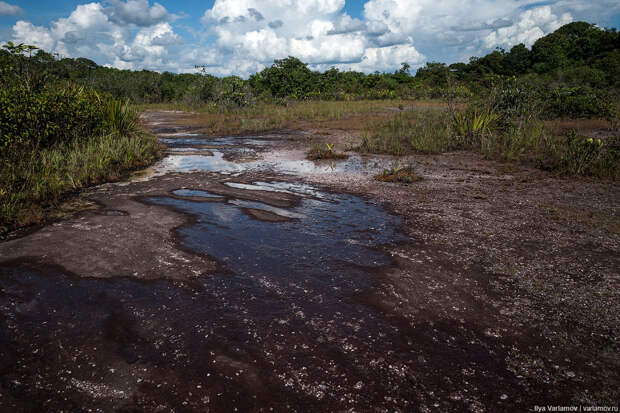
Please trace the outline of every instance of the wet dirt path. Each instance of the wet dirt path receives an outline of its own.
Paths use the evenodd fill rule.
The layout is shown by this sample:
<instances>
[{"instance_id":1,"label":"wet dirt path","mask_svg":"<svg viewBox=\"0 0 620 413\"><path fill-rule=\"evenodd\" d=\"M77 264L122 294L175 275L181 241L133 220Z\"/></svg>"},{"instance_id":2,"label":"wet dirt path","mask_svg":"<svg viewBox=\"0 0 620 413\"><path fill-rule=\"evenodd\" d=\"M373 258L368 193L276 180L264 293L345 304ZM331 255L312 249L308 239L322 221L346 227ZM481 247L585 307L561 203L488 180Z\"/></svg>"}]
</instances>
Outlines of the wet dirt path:
<instances>
[{"instance_id":1,"label":"wet dirt path","mask_svg":"<svg viewBox=\"0 0 620 413\"><path fill-rule=\"evenodd\" d=\"M371 200L302 183L295 174L344 172L380 167L381 160L355 157L337 164L321 164L274 155L272 148L291 137L279 135L210 138L181 125L183 114L152 113L148 123L169 148L169 155L145 178L132 183L95 188L88 197L100 207L26 237L0 244L0 401L3 411L389 411L486 411L484 404L519 406L529 401L525 398L507 398L506 394L521 395L520 384L503 364L506 347L464 322L413 323L374 304L373 290L381 275L398 267L389 251L399 245L416 243L402 232L403 220Z\"/></svg>"}]
</instances>

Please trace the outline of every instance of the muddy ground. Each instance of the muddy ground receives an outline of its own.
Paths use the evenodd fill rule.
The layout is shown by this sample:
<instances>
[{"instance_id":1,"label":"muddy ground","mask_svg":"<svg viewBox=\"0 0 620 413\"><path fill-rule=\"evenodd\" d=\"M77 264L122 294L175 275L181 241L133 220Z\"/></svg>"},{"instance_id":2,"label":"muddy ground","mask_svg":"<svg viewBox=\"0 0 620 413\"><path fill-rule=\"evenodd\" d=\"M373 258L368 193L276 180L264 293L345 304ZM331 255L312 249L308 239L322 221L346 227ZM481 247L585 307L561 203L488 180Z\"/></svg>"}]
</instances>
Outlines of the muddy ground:
<instances>
[{"instance_id":1,"label":"muddy ground","mask_svg":"<svg viewBox=\"0 0 620 413\"><path fill-rule=\"evenodd\" d=\"M534 411L535 406L618 406L620 382L619 342L620 188L613 183L559 178L521 165L491 162L466 152L407 157L422 180L406 185L374 181L373 176L394 161L391 157L355 155L344 161L313 163L302 158L313 142L334 142L341 151L358 143L359 135L336 129L285 131L246 137L212 137L203 135L195 117L177 112L147 112L146 122L168 147L168 155L159 164L128 182L91 187L73 201L70 216L29 234L0 244L0 411L162 411L246 411L475 412Z\"/></svg>"}]
</instances>

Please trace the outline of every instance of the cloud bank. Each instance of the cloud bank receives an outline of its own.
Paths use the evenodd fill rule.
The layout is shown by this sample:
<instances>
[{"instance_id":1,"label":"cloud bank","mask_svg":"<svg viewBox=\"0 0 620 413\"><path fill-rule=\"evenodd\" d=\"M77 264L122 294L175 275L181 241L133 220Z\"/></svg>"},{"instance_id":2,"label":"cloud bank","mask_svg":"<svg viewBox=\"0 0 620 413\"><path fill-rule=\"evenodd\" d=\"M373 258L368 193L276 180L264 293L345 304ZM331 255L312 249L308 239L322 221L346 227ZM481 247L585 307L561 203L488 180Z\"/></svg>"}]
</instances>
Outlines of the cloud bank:
<instances>
[{"instance_id":1,"label":"cloud bank","mask_svg":"<svg viewBox=\"0 0 620 413\"><path fill-rule=\"evenodd\" d=\"M150 7L147 0L131 0L124 2L113 0L106 4L100 3L91 3L80 5L67 17L51 22L49 27L36 26L29 22L20 20L13 27L13 40L35 45L45 50L67 57L88 57L99 63L123 69L148 68L158 70L180 70L179 66L175 63L170 50L183 43L183 39L175 33L169 22L173 18L162 5L156 3Z\"/></svg>"},{"instance_id":2,"label":"cloud bank","mask_svg":"<svg viewBox=\"0 0 620 413\"><path fill-rule=\"evenodd\" d=\"M405 61L415 68L429 61L466 61L471 55L481 55L499 47L507 48L520 42L530 46L539 38L574 20L581 19L596 21L620 12L620 3L615 0L600 0L595 4L581 0L559 0L542 3L531 0L441 0L368 0L359 19L347 14L344 0L218 0L200 16L200 26L192 29L193 37L182 37L179 31L183 19L170 13L163 5L145 0L108 0L78 5L69 16L50 22L48 26L37 26L26 20L18 20L12 28L12 40L36 45L48 51L71 57L84 56L103 64L125 69L143 69L181 71L192 71L195 65L206 65L209 72L219 75L236 74L246 76L271 64L274 59L296 56L316 69L323 70L332 66L368 72L396 70ZM0 13L22 14L21 8L0 1Z\"/></svg>"}]
</instances>

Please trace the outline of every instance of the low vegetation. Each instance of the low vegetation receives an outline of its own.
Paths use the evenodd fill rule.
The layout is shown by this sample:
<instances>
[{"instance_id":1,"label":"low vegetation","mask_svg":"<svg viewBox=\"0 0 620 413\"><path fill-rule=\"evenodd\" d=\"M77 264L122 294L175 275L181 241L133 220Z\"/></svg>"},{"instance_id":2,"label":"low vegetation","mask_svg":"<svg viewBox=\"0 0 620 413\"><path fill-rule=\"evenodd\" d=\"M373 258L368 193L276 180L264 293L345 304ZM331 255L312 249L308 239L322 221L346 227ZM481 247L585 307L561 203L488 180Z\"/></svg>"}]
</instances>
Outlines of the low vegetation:
<instances>
[{"instance_id":1,"label":"low vegetation","mask_svg":"<svg viewBox=\"0 0 620 413\"><path fill-rule=\"evenodd\" d=\"M127 171L151 164L158 156L158 147L153 137L142 134L131 137L118 137L110 134L92 136L85 139L75 139L31 152L22 152L4 161L0 167L0 215L4 226L21 226L38 222L44 218L46 208L57 204L66 194L87 186L111 180L117 180Z\"/></svg>"},{"instance_id":2,"label":"low vegetation","mask_svg":"<svg viewBox=\"0 0 620 413\"><path fill-rule=\"evenodd\" d=\"M440 153L454 148L453 130L450 126L448 108L430 109L418 109L403 111L385 119L369 124L364 132L362 142L358 149L363 153L376 153L398 155L403 155L412 151L424 153Z\"/></svg>"},{"instance_id":3,"label":"low vegetation","mask_svg":"<svg viewBox=\"0 0 620 413\"><path fill-rule=\"evenodd\" d=\"M13 58L2 70L0 97L0 187L0 233L8 229L41 221L45 216L46 209L57 204L66 194L87 186L105 181L119 179L124 172L152 163L159 155L159 145L154 137L148 136L139 129L137 114L127 102L123 103L109 95L81 85L63 81L53 81L49 78L40 79L41 73L37 73L23 61L23 53L33 49L23 45L17 46L9 44L6 48Z\"/></svg>"},{"instance_id":4,"label":"low vegetation","mask_svg":"<svg viewBox=\"0 0 620 413\"><path fill-rule=\"evenodd\" d=\"M334 144L325 143L323 144L319 144L317 143L309 150L306 156L308 160L313 160L336 159L344 159L348 158L348 155L343 153L339 153L334 150Z\"/></svg>"},{"instance_id":5,"label":"low vegetation","mask_svg":"<svg viewBox=\"0 0 620 413\"><path fill-rule=\"evenodd\" d=\"M451 150L473 150L478 151L490 159L526 162L545 170L555 171L566 174L589 175L616 180L620 179L620 136L612 135L602 138L594 138L581 135L574 130L562 131L552 123L546 122L540 119L533 119L520 123L513 120L503 124L495 123L496 115L492 113L486 113L482 121L478 120L480 113L471 110L472 116L462 111L454 121L446 110L432 110L399 114L370 126L365 132L359 151L363 153L379 153L395 155L404 155L412 153L433 153ZM458 124L462 121L470 125Z\"/></svg>"},{"instance_id":6,"label":"low vegetation","mask_svg":"<svg viewBox=\"0 0 620 413\"><path fill-rule=\"evenodd\" d=\"M435 153L453 150L475 150L490 159L526 162L543 169L565 174L594 176L616 180L620 179L620 136L610 120L603 137L584 136L573 129L566 130L559 127L561 120L548 120L544 114L545 103L533 97L530 90L522 89L515 94L515 79L507 79L496 86L492 94L484 99L471 99L470 103L457 105L449 98L444 108L431 108L423 110L402 111L375 123L369 124L364 133L362 142L358 149L363 153L379 153L395 155L403 155L413 153Z\"/></svg>"},{"instance_id":7,"label":"low vegetation","mask_svg":"<svg viewBox=\"0 0 620 413\"><path fill-rule=\"evenodd\" d=\"M316 127L326 122L349 120L353 118L360 118L358 125L365 123L364 119L379 115L384 116L386 108L413 103L402 100L391 101L377 100L371 101L367 100L350 102L342 101L291 101L284 105L264 102L248 106L228 107L222 107L212 102L207 102L199 107L195 107L182 103L138 104L134 106L137 111L152 110L180 110L197 113L197 124L207 133L218 135L236 133L254 133L277 129L307 127Z\"/></svg>"},{"instance_id":8,"label":"low vegetation","mask_svg":"<svg viewBox=\"0 0 620 413\"><path fill-rule=\"evenodd\" d=\"M378 181L398 183L411 183L420 180L420 176L415 173L413 165L402 166L395 160L390 167L374 177Z\"/></svg>"}]
</instances>

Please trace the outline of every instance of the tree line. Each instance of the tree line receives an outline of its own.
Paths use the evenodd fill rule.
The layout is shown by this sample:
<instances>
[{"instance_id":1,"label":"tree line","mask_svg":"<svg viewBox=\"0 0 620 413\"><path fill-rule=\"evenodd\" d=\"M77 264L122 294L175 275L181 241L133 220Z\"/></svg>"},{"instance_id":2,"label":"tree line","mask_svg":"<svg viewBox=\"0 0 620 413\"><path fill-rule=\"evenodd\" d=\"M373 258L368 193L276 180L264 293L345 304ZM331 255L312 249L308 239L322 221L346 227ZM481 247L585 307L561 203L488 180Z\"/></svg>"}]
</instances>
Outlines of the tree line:
<instances>
[{"instance_id":1,"label":"tree line","mask_svg":"<svg viewBox=\"0 0 620 413\"><path fill-rule=\"evenodd\" d=\"M615 29L603 29L587 22L576 22L565 25L552 33L539 39L529 48L522 44L514 45L509 51L498 49L482 57L472 57L468 63L445 64L431 61L413 73L406 61L394 73L344 71L334 67L323 72L313 71L304 62L294 57L275 60L273 65L244 79L237 76L217 77L208 74L204 68L195 74L160 73L146 70L134 71L103 67L86 58L62 58L26 45L17 54L14 44L6 45L0 53L0 82L10 82L15 70L20 72L20 78L26 78L30 87L51 82L66 81L86 86L121 99L128 99L136 103L181 102L191 104L211 103L225 107L233 105L246 105L261 101L282 102L313 99L322 100L392 99L396 98L411 99L440 98L448 95L458 98L470 98L484 95L506 79L518 79L523 88L540 89L546 100L559 96L563 99L584 100L572 115L588 116L596 115L595 100L609 100L615 98L620 87L620 34Z\"/></svg>"}]
</instances>

